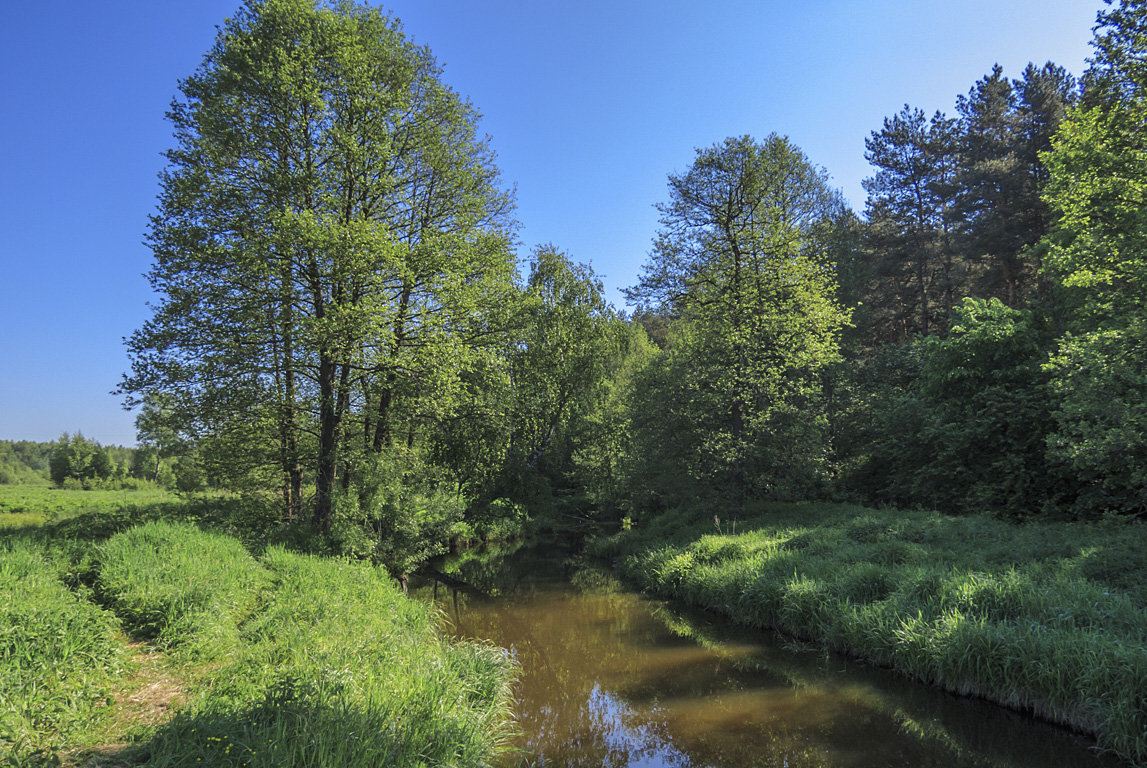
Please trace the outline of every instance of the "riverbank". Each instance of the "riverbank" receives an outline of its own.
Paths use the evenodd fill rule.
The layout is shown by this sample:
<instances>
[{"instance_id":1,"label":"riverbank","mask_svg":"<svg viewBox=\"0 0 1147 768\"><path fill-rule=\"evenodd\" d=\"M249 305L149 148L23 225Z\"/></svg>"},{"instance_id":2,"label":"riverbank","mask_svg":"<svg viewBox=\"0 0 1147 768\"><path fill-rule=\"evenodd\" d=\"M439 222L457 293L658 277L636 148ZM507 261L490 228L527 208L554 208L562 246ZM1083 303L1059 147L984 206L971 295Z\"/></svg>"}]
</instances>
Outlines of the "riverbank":
<instances>
[{"instance_id":1,"label":"riverbank","mask_svg":"<svg viewBox=\"0 0 1147 768\"><path fill-rule=\"evenodd\" d=\"M913 678L961 694L981 697L1096 736L1099 746L1137 764L1147 764L1147 546L1142 525L1062 523L1012 524L986 516L948 517L936 513L874 510L844 504L759 505L735 521L702 509L671 511L596 545L596 552L616 558L626 578L661 596L721 613L747 626L774 629L897 670Z\"/></svg>"},{"instance_id":2,"label":"riverbank","mask_svg":"<svg viewBox=\"0 0 1147 768\"><path fill-rule=\"evenodd\" d=\"M26 527L0 535L0 588L6 597L0 612L0 766L126 764L264 766L485 765L505 747L512 728L511 691L516 667L499 648L443 639L434 609L404 596L385 572L370 565L270 548L254 555L239 539L177 520L154 520L135 526L98 512L84 525L83 515L54 527Z\"/></svg>"}]
</instances>

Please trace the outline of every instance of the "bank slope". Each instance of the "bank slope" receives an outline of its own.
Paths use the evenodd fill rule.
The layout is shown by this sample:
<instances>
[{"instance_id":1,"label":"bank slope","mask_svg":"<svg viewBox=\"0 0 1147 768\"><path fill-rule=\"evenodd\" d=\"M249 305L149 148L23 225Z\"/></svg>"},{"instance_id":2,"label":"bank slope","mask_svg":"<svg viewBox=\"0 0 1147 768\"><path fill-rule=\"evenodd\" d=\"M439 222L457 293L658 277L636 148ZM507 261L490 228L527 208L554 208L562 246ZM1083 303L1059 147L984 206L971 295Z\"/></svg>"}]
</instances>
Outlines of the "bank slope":
<instances>
[{"instance_id":1,"label":"bank slope","mask_svg":"<svg viewBox=\"0 0 1147 768\"><path fill-rule=\"evenodd\" d=\"M1147 764L1147 552L1143 525L1011 524L985 516L949 517L927 512L879 511L840 504L763 505L735 522L698 509L673 511L599 545L601 553L617 555L625 576L660 595L719 612L750 626L773 628L900 671L919 680L963 694L980 696L1095 735L1100 746L1138 764Z\"/></svg>"}]
</instances>

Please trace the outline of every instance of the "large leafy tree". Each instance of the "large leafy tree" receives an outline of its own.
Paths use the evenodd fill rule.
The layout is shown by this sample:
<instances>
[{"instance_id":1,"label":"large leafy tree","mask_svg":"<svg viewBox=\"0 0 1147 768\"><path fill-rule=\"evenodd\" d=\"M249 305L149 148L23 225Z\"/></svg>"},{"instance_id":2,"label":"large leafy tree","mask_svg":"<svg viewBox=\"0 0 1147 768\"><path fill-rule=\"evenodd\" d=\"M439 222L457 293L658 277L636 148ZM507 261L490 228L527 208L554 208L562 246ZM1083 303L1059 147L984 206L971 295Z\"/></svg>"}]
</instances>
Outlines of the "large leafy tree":
<instances>
[{"instance_id":1,"label":"large leafy tree","mask_svg":"<svg viewBox=\"0 0 1147 768\"><path fill-rule=\"evenodd\" d=\"M673 451L694 476L742 501L749 495L773 493L800 475L799 469L816 463L819 450L815 420L805 408L818 394L818 371L838 354L838 334L848 315L836 302L832 268L817 237L826 222L843 214L841 196L828 185L826 173L815 166L787 139L774 134L761 141L739 136L699 151L687 172L669 177L669 201L661 205L661 228L639 284L629 295L671 314L671 346L663 377L649 384L660 391L660 417L647 430L653 452ZM661 440L657 422L683 425L672 440Z\"/></svg>"},{"instance_id":2,"label":"large leafy tree","mask_svg":"<svg viewBox=\"0 0 1147 768\"><path fill-rule=\"evenodd\" d=\"M1147 341L1147 165L1147 1L1124 0L1099 16L1091 65L1084 77L1085 93L1082 105L1071 112L1052 141L1052 150L1044 156L1051 175L1045 199L1060 218L1043 268L1059 289L1067 332L1050 364L1053 386L1060 395L1056 414L1059 430L1049 441L1050 455L1066 464L1085 484L1079 503L1085 511L1115 510L1144 512L1147 508L1147 378L1143 374Z\"/></svg>"},{"instance_id":3,"label":"large leafy tree","mask_svg":"<svg viewBox=\"0 0 1147 768\"><path fill-rule=\"evenodd\" d=\"M511 385L514 401L507 462L512 471L540 469L539 462L568 468L575 432L597 405L608 369L616 354L624 329L603 295L603 286L590 267L572 262L569 257L550 244L534 250L522 306L523 319L516 345L511 355Z\"/></svg>"},{"instance_id":4,"label":"large leafy tree","mask_svg":"<svg viewBox=\"0 0 1147 768\"><path fill-rule=\"evenodd\" d=\"M335 495L365 474L358 469L391 446L399 418L410 435L417 421L450 413L459 375L490 336L484 314L511 286L509 198L498 186L498 173L471 106L441 82L439 69L428 51L407 41L397 23L377 10L344 2L328 7L313 0L250 0L222 26L200 69L185 81L169 115L176 134L148 238L156 260L149 277L158 295L153 317L128 340L133 369L122 387L133 402L163 392L171 423L200 444L205 459L215 456L216 472L281 486L289 511L301 511L306 485L314 488L313 519L323 529L329 528Z\"/></svg>"}]
</instances>

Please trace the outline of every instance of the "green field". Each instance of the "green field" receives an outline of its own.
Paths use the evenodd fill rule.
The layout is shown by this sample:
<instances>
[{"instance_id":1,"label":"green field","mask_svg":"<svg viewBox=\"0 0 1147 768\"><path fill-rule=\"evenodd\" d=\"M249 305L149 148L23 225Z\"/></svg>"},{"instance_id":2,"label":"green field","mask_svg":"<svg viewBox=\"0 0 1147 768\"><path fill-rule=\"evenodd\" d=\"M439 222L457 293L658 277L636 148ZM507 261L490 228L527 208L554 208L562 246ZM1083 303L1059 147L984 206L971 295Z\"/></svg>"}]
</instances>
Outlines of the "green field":
<instances>
[{"instance_id":1,"label":"green field","mask_svg":"<svg viewBox=\"0 0 1147 768\"><path fill-rule=\"evenodd\" d=\"M0 529L36 525L49 521L80 515L86 513L107 512L129 508L150 506L163 502L175 502L179 498L170 492L158 487L136 490L82 490L62 489L44 485L0 485Z\"/></svg>"},{"instance_id":2,"label":"green field","mask_svg":"<svg viewBox=\"0 0 1147 768\"><path fill-rule=\"evenodd\" d=\"M59 522L0 533L0 589L6 594L0 613L0 765L85 765L110 760L117 764L267 766L484 765L506 745L511 725L510 692L515 666L500 648L441 639L432 607L406 599L383 569L271 547L254 556L236 537L179 520L179 506L118 508L105 496L110 511L81 513ZM41 510L27 509L12 515L49 516Z\"/></svg>"},{"instance_id":3,"label":"green field","mask_svg":"<svg viewBox=\"0 0 1147 768\"><path fill-rule=\"evenodd\" d=\"M1020 526L984 516L950 517L928 512L880 511L840 504L763 505L734 523L702 510L670 512L598 545L599 552L621 558L626 576L653 592L692 605L720 612L746 625L773 628L900 671L916 679L962 694L980 696L1095 735L1100 746L1137 763L1147 762L1147 531L1142 524L1035 523Z\"/></svg>"}]
</instances>

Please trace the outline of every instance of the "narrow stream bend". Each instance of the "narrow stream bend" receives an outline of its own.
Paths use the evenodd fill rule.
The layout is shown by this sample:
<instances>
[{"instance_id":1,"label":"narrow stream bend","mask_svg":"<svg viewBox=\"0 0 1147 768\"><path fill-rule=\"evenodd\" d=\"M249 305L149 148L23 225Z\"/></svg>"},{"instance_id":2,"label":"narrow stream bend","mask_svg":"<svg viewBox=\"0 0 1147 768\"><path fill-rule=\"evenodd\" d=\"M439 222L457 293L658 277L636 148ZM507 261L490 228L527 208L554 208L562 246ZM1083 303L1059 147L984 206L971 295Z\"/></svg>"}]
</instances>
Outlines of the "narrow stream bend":
<instances>
[{"instance_id":1,"label":"narrow stream bend","mask_svg":"<svg viewBox=\"0 0 1147 768\"><path fill-rule=\"evenodd\" d=\"M990 704L945 694L876 669L761 633L745 631L710 615L683 612L622 587L606 571L578 566L560 542L501 550L472 550L438 564L442 579L421 582L414 594L438 602L458 636L488 640L510 650L522 665L518 689L519 751L505 765L669 768L766 766L856 768L931 767L1066 768L1120 765L1096 753L1083 738Z\"/></svg>"}]
</instances>

